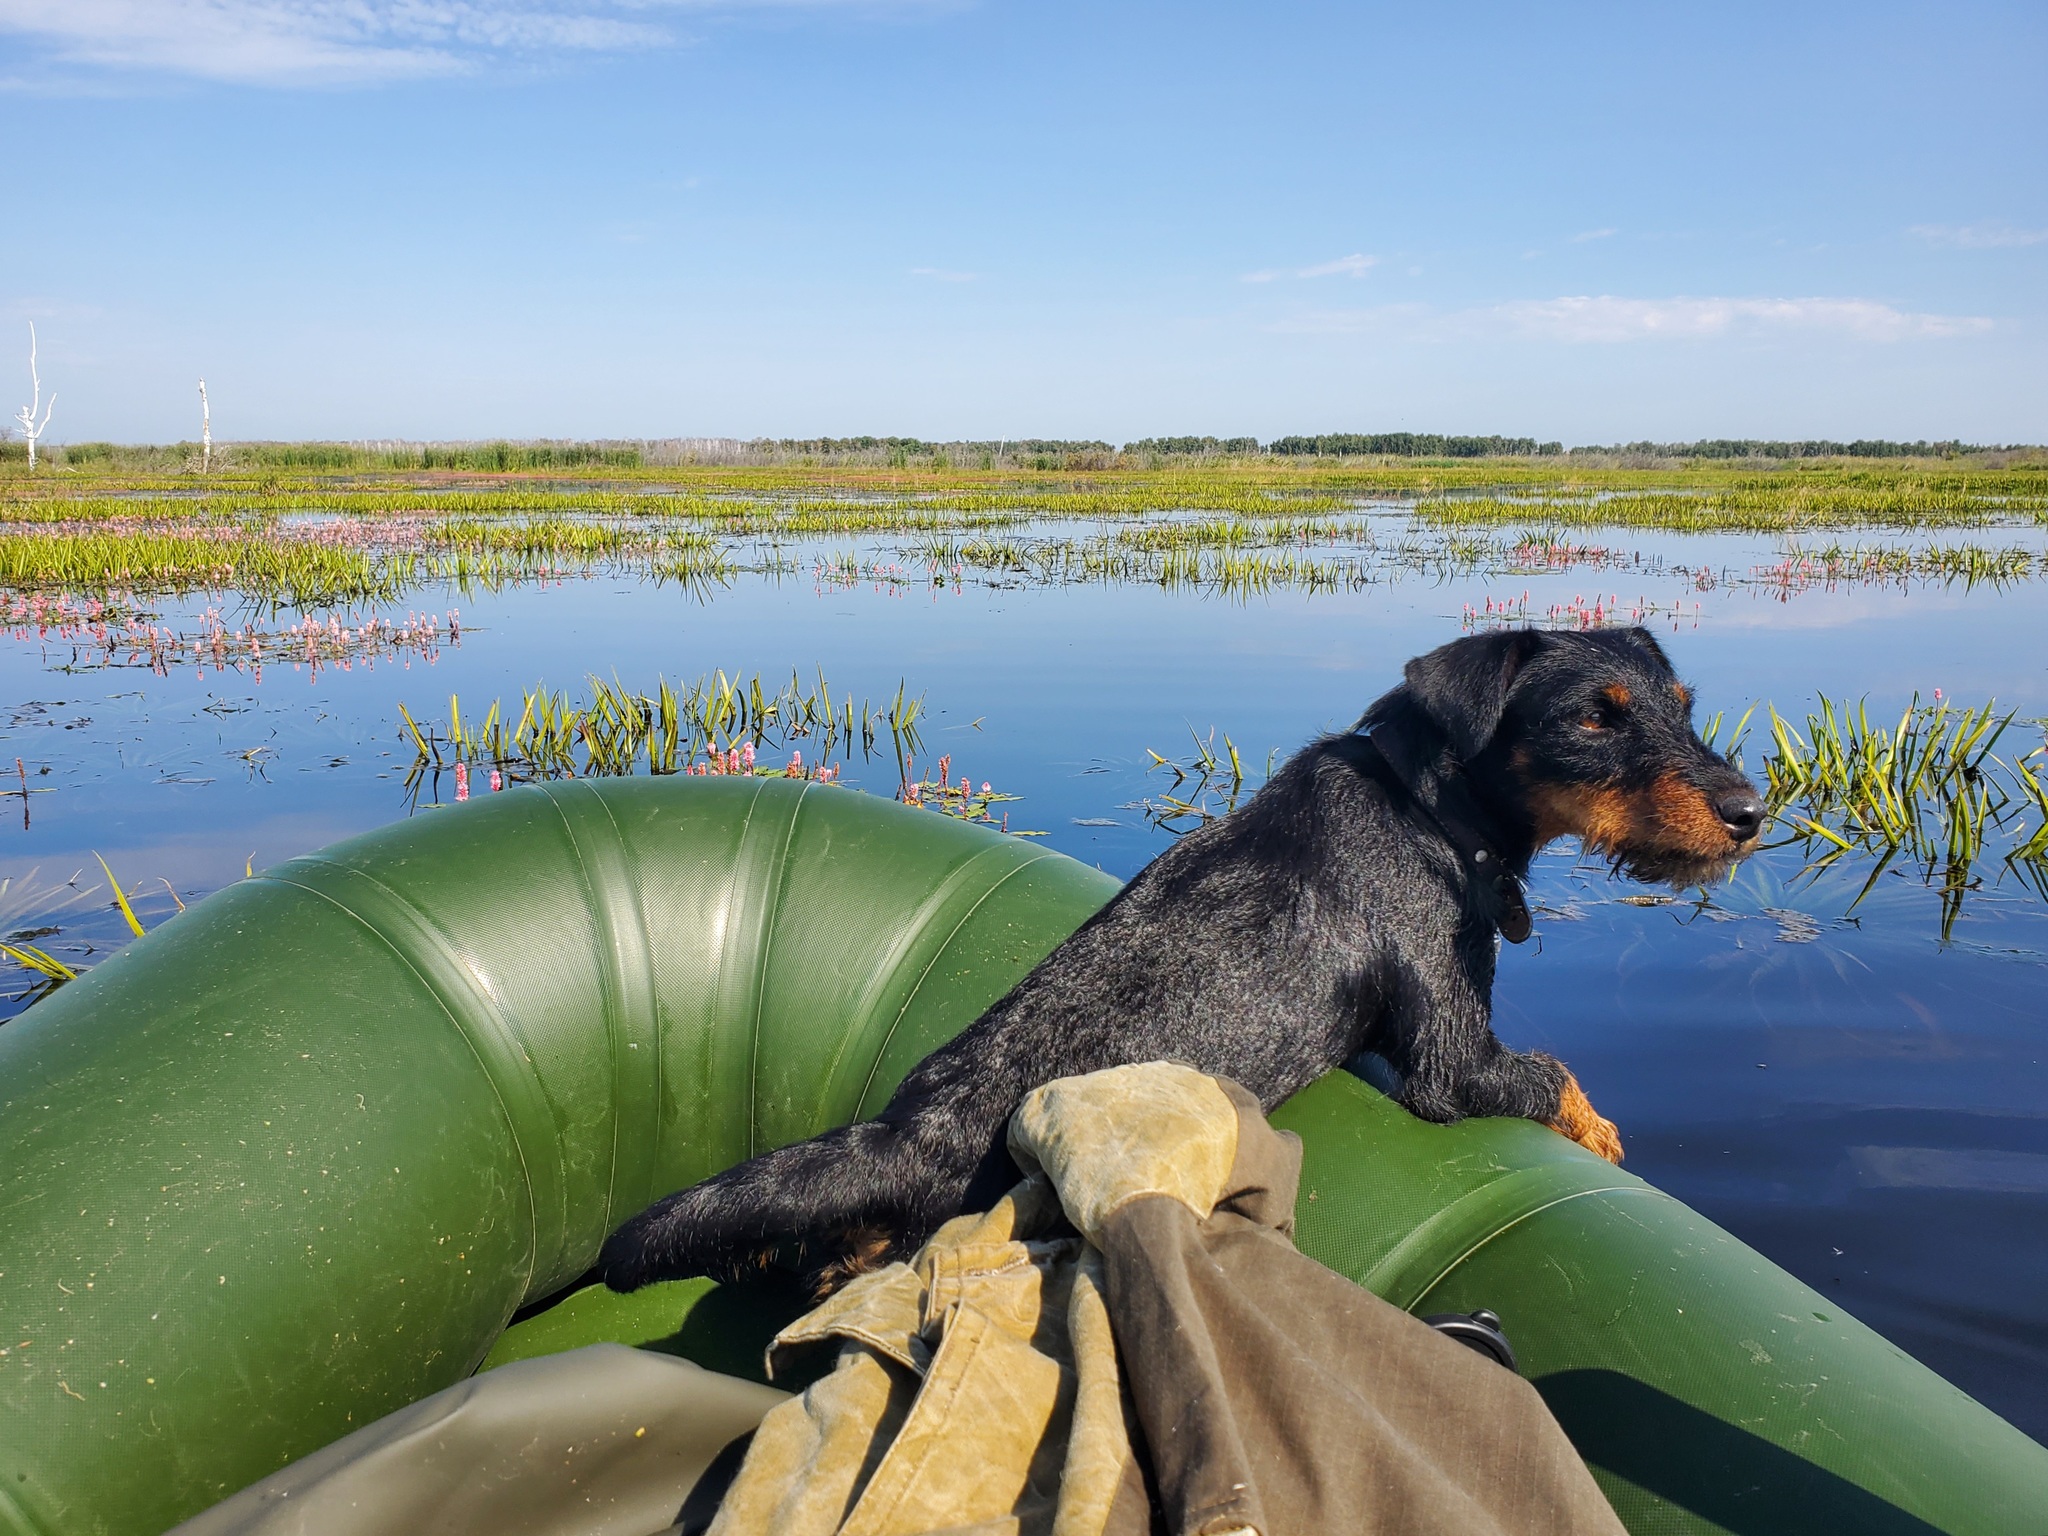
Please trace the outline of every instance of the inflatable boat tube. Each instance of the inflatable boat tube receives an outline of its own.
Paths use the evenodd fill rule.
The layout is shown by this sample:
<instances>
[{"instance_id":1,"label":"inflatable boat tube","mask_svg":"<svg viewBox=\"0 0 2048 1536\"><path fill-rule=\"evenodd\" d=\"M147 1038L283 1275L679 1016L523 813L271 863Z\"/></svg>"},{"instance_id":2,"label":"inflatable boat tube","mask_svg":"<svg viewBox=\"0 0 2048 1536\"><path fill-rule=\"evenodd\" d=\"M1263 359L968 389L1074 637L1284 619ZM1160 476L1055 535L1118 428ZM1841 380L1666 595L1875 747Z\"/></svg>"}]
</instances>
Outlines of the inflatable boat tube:
<instances>
[{"instance_id":1,"label":"inflatable boat tube","mask_svg":"<svg viewBox=\"0 0 2048 1536\"><path fill-rule=\"evenodd\" d=\"M569 782L485 797L336 845L220 891L0 1029L0 1524L8 1536L149 1536L302 1455L474 1372L489 1355L664 1334L716 1356L721 1328L655 1320L663 1293L618 1299L586 1288L506 1329L584 1275L608 1229L652 1199L758 1152L876 1110L908 1067L974 1018L1115 891L1106 875L1029 843L841 788L739 778ZM1685 1206L1532 1123L1497 1120L1426 1126L1347 1075L1333 1073L1278 1113L1307 1144L1298 1241L1315 1257L1418 1313L1490 1307L1633 1532L2005 1533L2038 1528L2048 1503L2048 1452Z\"/></svg>"}]
</instances>

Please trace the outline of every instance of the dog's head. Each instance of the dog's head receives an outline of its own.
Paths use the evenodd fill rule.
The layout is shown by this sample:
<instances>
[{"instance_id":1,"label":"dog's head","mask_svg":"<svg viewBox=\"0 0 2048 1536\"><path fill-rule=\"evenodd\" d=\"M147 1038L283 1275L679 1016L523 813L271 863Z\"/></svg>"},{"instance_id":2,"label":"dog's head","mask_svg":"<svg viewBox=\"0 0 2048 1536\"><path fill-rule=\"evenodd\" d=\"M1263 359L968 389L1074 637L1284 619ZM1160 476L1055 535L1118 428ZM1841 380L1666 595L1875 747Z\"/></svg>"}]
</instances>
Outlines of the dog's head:
<instances>
[{"instance_id":1,"label":"dog's head","mask_svg":"<svg viewBox=\"0 0 2048 1536\"><path fill-rule=\"evenodd\" d=\"M1701 740L1692 723L1692 696L1653 637L1642 628L1579 632L1513 631L1461 639L1408 662L1405 673L1409 697L1443 730L1468 771L1524 810L1538 846L1570 834L1636 879L1684 886L1719 878L1756 846L1766 811L1753 785Z\"/></svg>"}]
</instances>

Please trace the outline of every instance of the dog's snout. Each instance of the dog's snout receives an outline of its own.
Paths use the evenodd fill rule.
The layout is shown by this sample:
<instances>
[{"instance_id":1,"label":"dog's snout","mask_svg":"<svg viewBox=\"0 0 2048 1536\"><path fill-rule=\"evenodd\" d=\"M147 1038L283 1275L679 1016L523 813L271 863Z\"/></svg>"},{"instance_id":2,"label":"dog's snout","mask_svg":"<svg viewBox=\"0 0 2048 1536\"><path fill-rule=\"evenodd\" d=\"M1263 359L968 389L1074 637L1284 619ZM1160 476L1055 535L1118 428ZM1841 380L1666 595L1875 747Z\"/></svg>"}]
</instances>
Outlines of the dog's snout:
<instances>
[{"instance_id":1,"label":"dog's snout","mask_svg":"<svg viewBox=\"0 0 2048 1536\"><path fill-rule=\"evenodd\" d=\"M1731 837L1738 843L1747 843L1758 837L1763 824L1764 808L1760 799L1752 790L1746 788L1727 793L1717 799L1715 809Z\"/></svg>"}]
</instances>

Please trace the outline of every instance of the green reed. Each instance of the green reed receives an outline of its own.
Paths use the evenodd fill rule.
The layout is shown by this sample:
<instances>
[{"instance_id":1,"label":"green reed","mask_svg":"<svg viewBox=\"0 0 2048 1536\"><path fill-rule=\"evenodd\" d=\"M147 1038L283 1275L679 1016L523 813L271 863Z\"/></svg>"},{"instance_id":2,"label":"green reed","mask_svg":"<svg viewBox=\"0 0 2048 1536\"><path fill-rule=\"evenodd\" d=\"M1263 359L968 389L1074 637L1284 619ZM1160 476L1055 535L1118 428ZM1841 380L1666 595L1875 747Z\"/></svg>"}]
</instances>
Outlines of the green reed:
<instances>
[{"instance_id":1,"label":"green reed","mask_svg":"<svg viewBox=\"0 0 2048 1536\"><path fill-rule=\"evenodd\" d=\"M1146 798L1139 804L1146 821L1176 834L1235 810L1246 791L1247 773L1239 750L1228 733L1223 735L1220 751L1216 743L1218 732L1213 726L1205 737L1189 726L1192 748L1188 756L1174 757L1147 748L1147 774L1163 771L1172 775L1172 786ZM1271 778L1277 750L1268 753L1262 778Z\"/></svg>"},{"instance_id":2,"label":"green reed","mask_svg":"<svg viewBox=\"0 0 2048 1536\"><path fill-rule=\"evenodd\" d=\"M1873 866L1855 900L1860 901L1894 862L1908 862L1942 894L1944 937L1951 931L1966 892L1980 885L1979 864L2003 842L2003 864L2048 894L2048 809L2040 769L2029 764L2048 751L2041 746L2007 759L1995 750L2017 723L2014 712L1998 713L1994 703L1962 708L1942 698L1924 705L1916 694L1893 725L1871 720L1866 704L1822 698L1801 728L1769 709L1772 749L1763 762L1770 810L1816 874L1855 854L1870 857Z\"/></svg>"},{"instance_id":3,"label":"green reed","mask_svg":"<svg viewBox=\"0 0 2048 1536\"><path fill-rule=\"evenodd\" d=\"M517 780L679 773L728 756L749 747L780 750L800 741L810 746L815 766L854 752L873 757L885 736L900 762L918 749L923 700L900 684L894 696L883 701L835 697L821 672L814 687L794 675L782 686L718 670L679 690L663 678L649 694L592 676L586 701L573 703L565 692L540 687L524 692L516 722L497 700L465 720L459 697L450 696L446 724L423 723L401 703L404 739L416 752L408 783L461 762L496 767Z\"/></svg>"},{"instance_id":4,"label":"green reed","mask_svg":"<svg viewBox=\"0 0 2048 1536\"><path fill-rule=\"evenodd\" d=\"M1934 544L1918 547L1846 545L1792 548L1788 556L1789 574L1806 580L1887 581L1930 580L1974 586L1980 584L2000 586L2048 574L2048 558L2022 547L1991 548L1974 544Z\"/></svg>"},{"instance_id":5,"label":"green reed","mask_svg":"<svg viewBox=\"0 0 2048 1536\"><path fill-rule=\"evenodd\" d=\"M1431 497L1417 503L1418 518L1435 525L1533 523L1563 526L1619 526L1686 532L1756 532L1853 527L1919 528L1986 525L2004 522L2048 524L2048 476L1987 473L1978 476L1898 475L1885 479L1839 477L1755 480L1696 490L1618 490L1599 495L1590 487L1573 494L1567 487L1525 496Z\"/></svg>"},{"instance_id":6,"label":"green reed","mask_svg":"<svg viewBox=\"0 0 2048 1536\"><path fill-rule=\"evenodd\" d=\"M38 886L34 868L20 879L21 890L8 897L17 880L11 876L0 880L0 909L10 908L17 913L32 913L43 925L15 933L9 942L0 942L0 954L34 979L27 996L30 1003L83 974L89 959L75 966L29 940L63 931L48 922L64 910L88 904L99 887L78 885L76 875L62 886ZM127 890L123 888L105 857L95 853L125 927L133 937L142 937L147 930ZM186 906L166 880L164 884L176 911L182 913ZM97 952L99 946L87 946L87 957Z\"/></svg>"},{"instance_id":7,"label":"green reed","mask_svg":"<svg viewBox=\"0 0 2048 1536\"><path fill-rule=\"evenodd\" d=\"M376 554L364 549L299 541L281 541L246 532L224 530L214 535L156 532L104 532L0 539L0 588L102 590L111 588L186 591L231 588L300 607L393 599L418 578L412 554Z\"/></svg>"},{"instance_id":8,"label":"green reed","mask_svg":"<svg viewBox=\"0 0 2048 1536\"><path fill-rule=\"evenodd\" d=\"M1854 520L1914 525L2005 514L2032 517L2048 509L2048 463L2000 469L1893 461L1806 461L1769 471L1702 463L1654 469L1613 468L1551 459L1361 464L1274 457L1152 469L1128 461L1097 469L1035 472L1012 466L984 472L948 467L898 470L847 466L619 466L598 478L561 473L438 476L383 472L354 475L265 472L197 475L73 475L32 480L0 474L0 521L45 518L58 506L78 518L344 511L379 515L526 512L860 521L880 511L914 516L939 512L958 520L1063 517L1130 518L1186 510L1246 518L1300 518L1347 511L1363 498L1422 499L1432 516L1446 521L1499 522L1554 512L1569 520L1688 526L1781 526Z\"/></svg>"}]
</instances>

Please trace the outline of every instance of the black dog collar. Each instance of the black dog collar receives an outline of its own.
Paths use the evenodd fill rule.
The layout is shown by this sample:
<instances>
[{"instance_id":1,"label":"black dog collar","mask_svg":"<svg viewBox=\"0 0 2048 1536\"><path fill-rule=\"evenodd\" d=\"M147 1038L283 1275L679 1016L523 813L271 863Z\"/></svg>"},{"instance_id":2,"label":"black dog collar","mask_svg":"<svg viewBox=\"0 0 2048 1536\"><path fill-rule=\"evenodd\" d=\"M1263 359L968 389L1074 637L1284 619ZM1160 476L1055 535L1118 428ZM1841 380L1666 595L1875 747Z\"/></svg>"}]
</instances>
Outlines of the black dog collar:
<instances>
[{"instance_id":1,"label":"black dog collar","mask_svg":"<svg viewBox=\"0 0 2048 1536\"><path fill-rule=\"evenodd\" d=\"M1360 740L1375 753L1421 817L1449 842L1466 864L1491 921L1506 941L1519 944L1529 939L1534 926L1521 881L1478 828L1482 813L1460 773L1438 777L1434 805L1420 793L1403 765L1415 754L1398 750L1392 753L1375 737L1385 731L1394 734L1396 746L1405 746L1397 726L1381 723L1370 734L1360 733Z\"/></svg>"}]
</instances>

